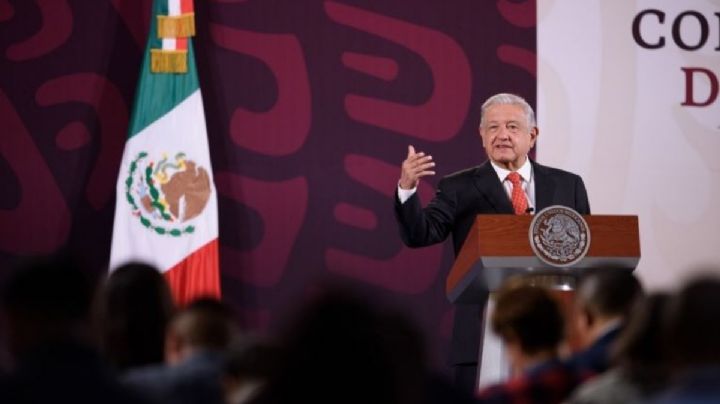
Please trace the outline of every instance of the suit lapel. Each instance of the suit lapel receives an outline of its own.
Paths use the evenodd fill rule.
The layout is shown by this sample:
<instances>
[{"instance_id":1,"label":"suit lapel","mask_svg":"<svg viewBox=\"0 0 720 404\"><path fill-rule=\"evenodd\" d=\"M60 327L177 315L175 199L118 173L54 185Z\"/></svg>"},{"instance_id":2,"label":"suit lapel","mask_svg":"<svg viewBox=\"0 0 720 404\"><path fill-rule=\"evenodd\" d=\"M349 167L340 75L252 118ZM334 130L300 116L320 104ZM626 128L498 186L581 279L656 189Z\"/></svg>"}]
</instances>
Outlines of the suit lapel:
<instances>
[{"instance_id":1,"label":"suit lapel","mask_svg":"<svg viewBox=\"0 0 720 404\"><path fill-rule=\"evenodd\" d=\"M533 168L534 183L535 189L536 209L535 213L536 213L549 206L553 203L553 196L555 192L555 183L550 176L545 167L531 160Z\"/></svg>"},{"instance_id":2,"label":"suit lapel","mask_svg":"<svg viewBox=\"0 0 720 404\"><path fill-rule=\"evenodd\" d=\"M474 177L474 184L483 198L487 200L493 207L497 213L514 213L511 203L494 169L488 160L476 169Z\"/></svg>"}]
</instances>

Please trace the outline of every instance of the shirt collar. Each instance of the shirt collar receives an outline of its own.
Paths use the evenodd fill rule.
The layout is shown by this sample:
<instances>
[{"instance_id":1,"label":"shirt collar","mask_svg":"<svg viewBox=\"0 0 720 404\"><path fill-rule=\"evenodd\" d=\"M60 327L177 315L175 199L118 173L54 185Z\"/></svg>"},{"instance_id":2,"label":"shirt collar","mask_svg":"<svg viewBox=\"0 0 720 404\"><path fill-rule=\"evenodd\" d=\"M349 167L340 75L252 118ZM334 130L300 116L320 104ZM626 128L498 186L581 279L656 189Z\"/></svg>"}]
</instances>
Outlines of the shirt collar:
<instances>
[{"instance_id":1,"label":"shirt collar","mask_svg":"<svg viewBox=\"0 0 720 404\"><path fill-rule=\"evenodd\" d=\"M525 182L529 182L531 178L532 172L532 166L530 160L528 156L526 156L526 160L522 166L517 171ZM501 183L504 182L507 176L511 171L501 167L491 160L490 162L496 173Z\"/></svg>"}]
</instances>

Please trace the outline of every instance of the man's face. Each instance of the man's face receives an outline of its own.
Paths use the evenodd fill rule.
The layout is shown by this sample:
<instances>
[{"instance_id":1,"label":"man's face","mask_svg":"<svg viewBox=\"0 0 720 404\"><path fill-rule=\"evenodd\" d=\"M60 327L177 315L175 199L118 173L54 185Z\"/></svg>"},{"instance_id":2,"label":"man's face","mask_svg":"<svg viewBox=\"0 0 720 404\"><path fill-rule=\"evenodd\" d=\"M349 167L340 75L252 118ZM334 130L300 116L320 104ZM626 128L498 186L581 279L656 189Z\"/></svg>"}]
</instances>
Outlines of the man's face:
<instances>
[{"instance_id":1,"label":"man's face","mask_svg":"<svg viewBox=\"0 0 720 404\"><path fill-rule=\"evenodd\" d=\"M480 133L485 150L489 158L498 165L512 171L519 169L525 161L528 152L534 146L538 133L538 128L530 127L523 109L519 105L505 104L499 104L490 107L486 110L483 124L480 128Z\"/></svg>"}]
</instances>

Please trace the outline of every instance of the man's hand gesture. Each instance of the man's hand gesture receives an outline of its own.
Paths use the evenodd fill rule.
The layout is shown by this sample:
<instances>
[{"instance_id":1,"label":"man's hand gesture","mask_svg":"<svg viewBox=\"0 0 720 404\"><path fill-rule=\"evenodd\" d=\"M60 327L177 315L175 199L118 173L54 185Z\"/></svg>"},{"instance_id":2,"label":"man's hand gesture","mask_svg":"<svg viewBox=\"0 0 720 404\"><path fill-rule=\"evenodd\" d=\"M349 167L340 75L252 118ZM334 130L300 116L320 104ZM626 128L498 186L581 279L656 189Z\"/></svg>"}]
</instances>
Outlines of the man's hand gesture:
<instances>
[{"instance_id":1,"label":"man's hand gesture","mask_svg":"<svg viewBox=\"0 0 720 404\"><path fill-rule=\"evenodd\" d=\"M417 187L419 179L422 177L435 174L435 171L430 171L435 165L430 155L426 156L424 152L416 153L413 146L409 144L407 157L403 162L401 168L401 175L399 185L402 189L412 189Z\"/></svg>"}]
</instances>

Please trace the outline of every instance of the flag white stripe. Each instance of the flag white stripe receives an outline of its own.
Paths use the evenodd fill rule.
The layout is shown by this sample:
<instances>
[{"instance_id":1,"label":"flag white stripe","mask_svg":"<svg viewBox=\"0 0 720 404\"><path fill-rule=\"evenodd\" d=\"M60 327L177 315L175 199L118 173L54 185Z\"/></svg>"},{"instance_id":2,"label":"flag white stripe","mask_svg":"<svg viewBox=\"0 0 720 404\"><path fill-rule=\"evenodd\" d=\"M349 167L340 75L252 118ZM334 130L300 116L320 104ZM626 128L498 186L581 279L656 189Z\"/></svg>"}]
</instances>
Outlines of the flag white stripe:
<instances>
[{"instance_id":1,"label":"flag white stripe","mask_svg":"<svg viewBox=\"0 0 720 404\"><path fill-rule=\"evenodd\" d=\"M171 16L179 16L181 13L181 4L180 0L168 0L168 15Z\"/></svg>"},{"instance_id":2,"label":"flag white stripe","mask_svg":"<svg viewBox=\"0 0 720 404\"><path fill-rule=\"evenodd\" d=\"M165 50L176 50L176 46L177 46L175 38L162 38L162 49Z\"/></svg>"}]
</instances>

